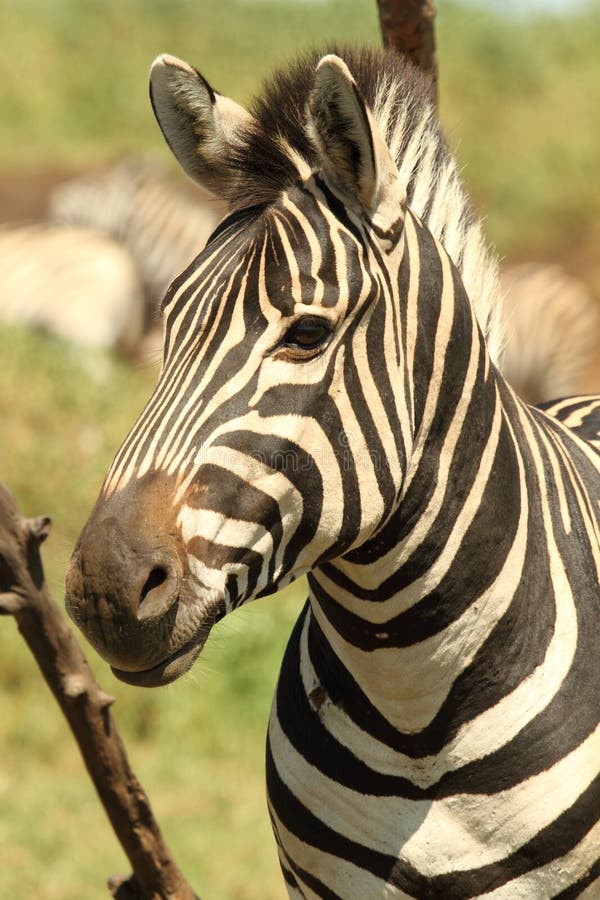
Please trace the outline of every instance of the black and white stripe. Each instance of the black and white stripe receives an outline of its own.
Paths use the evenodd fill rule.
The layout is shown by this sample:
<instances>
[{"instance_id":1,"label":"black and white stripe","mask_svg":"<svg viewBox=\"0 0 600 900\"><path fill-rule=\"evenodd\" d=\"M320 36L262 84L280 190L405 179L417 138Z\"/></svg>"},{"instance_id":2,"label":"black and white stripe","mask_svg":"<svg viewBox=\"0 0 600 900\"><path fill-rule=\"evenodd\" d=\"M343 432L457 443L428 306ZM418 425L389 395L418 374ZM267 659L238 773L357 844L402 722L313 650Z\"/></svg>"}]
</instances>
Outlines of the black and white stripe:
<instances>
[{"instance_id":1,"label":"black and white stripe","mask_svg":"<svg viewBox=\"0 0 600 900\"><path fill-rule=\"evenodd\" d=\"M50 197L49 212L52 219L58 222L85 227L106 234L126 247L138 268L154 312L172 279L195 258L222 215L223 207L207 198L195 200L159 168L141 160L126 159L103 171L73 178L57 186Z\"/></svg>"},{"instance_id":2,"label":"black and white stripe","mask_svg":"<svg viewBox=\"0 0 600 900\"><path fill-rule=\"evenodd\" d=\"M524 405L498 371L489 350L500 345L495 263L488 254L417 74L385 53L344 51L344 57L307 58L277 77L250 114L217 93L187 64L166 56L156 61L151 79L154 108L167 140L185 169L229 203L232 211L197 259L172 285L164 301L165 339L163 367L155 392L117 455L73 559L68 588L68 609L121 678L135 684L163 684L189 669L218 617L308 572L310 596L285 653L269 725L267 763L269 808L290 898L530 898L596 896L600 888L600 739L597 649L600 632L600 456L593 438L600 430L600 397L545 411Z\"/></svg>"}]
</instances>

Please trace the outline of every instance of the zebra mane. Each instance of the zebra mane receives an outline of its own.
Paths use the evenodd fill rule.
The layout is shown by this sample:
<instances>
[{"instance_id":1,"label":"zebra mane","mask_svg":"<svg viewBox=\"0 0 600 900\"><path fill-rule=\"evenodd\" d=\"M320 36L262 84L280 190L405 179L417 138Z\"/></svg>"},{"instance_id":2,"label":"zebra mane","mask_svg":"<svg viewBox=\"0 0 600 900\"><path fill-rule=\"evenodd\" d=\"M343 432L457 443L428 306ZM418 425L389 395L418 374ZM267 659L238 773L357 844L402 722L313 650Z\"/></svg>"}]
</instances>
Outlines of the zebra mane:
<instances>
[{"instance_id":1,"label":"zebra mane","mask_svg":"<svg viewBox=\"0 0 600 900\"><path fill-rule=\"evenodd\" d=\"M456 161L449 150L430 98L430 82L411 64L394 52L372 48L330 46L323 50L306 53L270 78L250 107L253 116L225 164L233 171L231 205L249 207L274 202L281 192L299 180L299 165L317 166L317 155L306 131L306 108L317 62L326 53L335 53L345 60L387 141L407 190L408 204L440 242L461 273L462 279L493 359L499 363L502 347L501 308L497 260L484 239L480 219L474 215L469 198L460 178Z\"/></svg>"}]
</instances>

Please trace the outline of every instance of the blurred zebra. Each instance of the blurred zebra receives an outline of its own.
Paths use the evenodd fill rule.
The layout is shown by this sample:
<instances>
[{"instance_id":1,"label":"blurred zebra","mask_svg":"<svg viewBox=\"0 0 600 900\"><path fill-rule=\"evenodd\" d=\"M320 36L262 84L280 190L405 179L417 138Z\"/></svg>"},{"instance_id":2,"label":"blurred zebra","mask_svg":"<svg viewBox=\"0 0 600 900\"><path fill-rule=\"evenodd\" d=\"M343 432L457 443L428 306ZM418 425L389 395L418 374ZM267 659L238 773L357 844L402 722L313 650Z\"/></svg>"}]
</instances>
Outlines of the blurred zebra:
<instances>
[{"instance_id":1,"label":"blurred zebra","mask_svg":"<svg viewBox=\"0 0 600 900\"><path fill-rule=\"evenodd\" d=\"M590 294L584 285L557 265L528 263L508 267L502 272L503 304L505 320L505 344L503 358L503 373L522 398L533 404L592 390L600 390L600 384L590 384L591 370L600 357L600 304Z\"/></svg>"},{"instance_id":2,"label":"blurred zebra","mask_svg":"<svg viewBox=\"0 0 600 900\"><path fill-rule=\"evenodd\" d=\"M164 135L183 167L229 204L230 213L195 261L174 281L164 301L164 362L157 386L114 460L73 556L67 582L68 611L124 682L149 687L168 683L186 672L200 653L211 627L224 615L308 572L309 598L288 644L271 713L267 747L267 798L289 897L353 900L380 898L536 900L599 895L600 883L600 455L588 438L600 431L600 396L554 418L523 403L507 384L489 355L498 342L496 272L438 126L423 77L392 54L353 50L339 56L307 56L272 79L250 113L216 92L190 65L164 55L151 69L151 99Z\"/></svg>"},{"instance_id":3,"label":"blurred zebra","mask_svg":"<svg viewBox=\"0 0 600 900\"><path fill-rule=\"evenodd\" d=\"M144 317L144 291L135 266L128 252L121 246L107 237L84 228L44 223L0 228L0 320L38 327L80 346L109 348L117 346L132 351L141 337Z\"/></svg>"},{"instance_id":4,"label":"blurred zebra","mask_svg":"<svg viewBox=\"0 0 600 900\"><path fill-rule=\"evenodd\" d=\"M49 214L54 220L95 229L109 235L128 249L136 263L149 296L151 320L173 278L188 265L201 249L222 215L223 209L220 203L209 200L193 199L171 178L167 177L160 168L143 161L126 159L103 172L71 179L57 186L52 193L49 202Z\"/></svg>"}]
</instances>

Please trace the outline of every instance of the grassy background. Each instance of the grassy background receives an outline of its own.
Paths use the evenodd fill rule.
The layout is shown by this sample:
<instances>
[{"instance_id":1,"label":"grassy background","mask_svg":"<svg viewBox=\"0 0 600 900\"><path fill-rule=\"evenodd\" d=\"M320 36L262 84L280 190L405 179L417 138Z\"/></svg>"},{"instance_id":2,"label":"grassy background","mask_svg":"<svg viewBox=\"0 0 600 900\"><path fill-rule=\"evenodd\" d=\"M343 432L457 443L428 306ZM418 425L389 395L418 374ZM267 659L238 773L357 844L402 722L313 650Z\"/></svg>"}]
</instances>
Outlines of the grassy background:
<instances>
[{"instance_id":1,"label":"grassy background","mask_svg":"<svg viewBox=\"0 0 600 900\"><path fill-rule=\"evenodd\" d=\"M337 40L378 40L375 0L338 0L313 3L189 0L0 0L3 52L0 58L0 183L18 185L0 216L12 214L36 173L98 165L123 153L146 151L166 161L166 150L150 114L146 85L149 61L162 50L190 59L221 90L244 102L273 65L310 43ZM599 290L600 199L598 113L600 106L600 6L568 19L503 20L489 14L440 1L437 32L440 63L441 112L476 200L487 213L488 231L504 255L561 259ZM123 687L94 656L93 666L105 687L119 698L114 712L127 741L133 766L147 789L176 859L205 900L284 898L263 798L263 745L270 700L285 641L302 599L301 587L242 611L219 625L190 676L163 691L147 692ZM0 330L0 422L0 478L12 488L26 514L51 513L56 525L44 552L48 576L57 598L62 600L64 572L76 536L94 500L106 468L150 391L156 372L151 366L133 366L107 354L79 353L47 337L7 328ZM104 896L103 877L128 868L96 801L73 743L11 620L0 620L0 897L87 900Z\"/></svg>"},{"instance_id":2,"label":"grassy background","mask_svg":"<svg viewBox=\"0 0 600 900\"><path fill-rule=\"evenodd\" d=\"M227 3L209 0L0 0L3 52L0 58L0 115L3 137L0 147L0 164L8 169L93 164L129 152L150 151L164 158L164 150L147 101L148 64L157 53L167 51L193 62L219 90L245 102L272 67L312 42L379 40L375 0L233 0ZM600 139L598 135L600 3L594 0L586 11L565 18L501 19L499 15L445 1L438 4L437 36L441 90L441 112L474 193L488 217L488 232L504 254L569 252L580 259L600 238Z\"/></svg>"}]
</instances>

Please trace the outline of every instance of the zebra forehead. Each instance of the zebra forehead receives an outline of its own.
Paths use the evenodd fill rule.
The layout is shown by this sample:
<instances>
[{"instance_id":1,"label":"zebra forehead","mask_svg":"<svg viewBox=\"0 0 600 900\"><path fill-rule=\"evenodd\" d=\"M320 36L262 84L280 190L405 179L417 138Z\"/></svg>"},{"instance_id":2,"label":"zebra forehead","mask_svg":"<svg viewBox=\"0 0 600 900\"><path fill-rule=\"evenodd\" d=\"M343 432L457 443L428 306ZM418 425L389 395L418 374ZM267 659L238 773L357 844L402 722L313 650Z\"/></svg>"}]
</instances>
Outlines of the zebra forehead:
<instances>
[{"instance_id":1,"label":"zebra forehead","mask_svg":"<svg viewBox=\"0 0 600 900\"><path fill-rule=\"evenodd\" d=\"M218 305L242 302L251 311L262 312L265 301L285 316L292 316L300 305L335 306L342 296L346 303L350 284L357 285L357 273L361 271L361 237L351 222L330 209L322 196L318 199L306 186L297 186L284 193L275 203L234 212L223 221L209 239L206 247L193 262L171 285L163 303L163 308L168 320L193 306L197 311L202 305L201 320Z\"/></svg>"}]
</instances>

